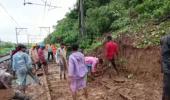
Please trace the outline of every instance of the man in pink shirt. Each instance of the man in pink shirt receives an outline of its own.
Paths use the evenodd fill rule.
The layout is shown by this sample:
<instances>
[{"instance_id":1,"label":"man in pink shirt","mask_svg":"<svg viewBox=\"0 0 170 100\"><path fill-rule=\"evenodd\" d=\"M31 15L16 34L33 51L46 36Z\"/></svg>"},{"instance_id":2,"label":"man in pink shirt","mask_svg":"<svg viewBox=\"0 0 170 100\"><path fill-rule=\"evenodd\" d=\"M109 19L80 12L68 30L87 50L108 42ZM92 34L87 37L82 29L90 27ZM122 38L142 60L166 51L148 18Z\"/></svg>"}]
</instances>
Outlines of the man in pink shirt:
<instances>
[{"instance_id":1,"label":"man in pink shirt","mask_svg":"<svg viewBox=\"0 0 170 100\"><path fill-rule=\"evenodd\" d=\"M89 72L93 72L92 73L96 72L98 61L99 63L99 59L95 57L90 56L86 56L88 57L85 57L85 63L88 68Z\"/></svg>"},{"instance_id":2,"label":"man in pink shirt","mask_svg":"<svg viewBox=\"0 0 170 100\"><path fill-rule=\"evenodd\" d=\"M38 54L40 61L44 68L45 74L48 74L48 68L47 61L46 61L44 52L45 46L41 45L39 49L38 50Z\"/></svg>"},{"instance_id":3,"label":"man in pink shirt","mask_svg":"<svg viewBox=\"0 0 170 100\"><path fill-rule=\"evenodd\" d=\"M107 41L105 45L105 46L104 50L105 48L105 57L109 64L109 68L110 66L112 70L113 67L116 71L118 75L119 73L115 63L115 59L118 55L118 47L117 43L116 43L112 41L112 37L110 36L107 37ZM111 74L112 72L110 69L109 77L111 78Z\"/></svg>"}]
</instances>

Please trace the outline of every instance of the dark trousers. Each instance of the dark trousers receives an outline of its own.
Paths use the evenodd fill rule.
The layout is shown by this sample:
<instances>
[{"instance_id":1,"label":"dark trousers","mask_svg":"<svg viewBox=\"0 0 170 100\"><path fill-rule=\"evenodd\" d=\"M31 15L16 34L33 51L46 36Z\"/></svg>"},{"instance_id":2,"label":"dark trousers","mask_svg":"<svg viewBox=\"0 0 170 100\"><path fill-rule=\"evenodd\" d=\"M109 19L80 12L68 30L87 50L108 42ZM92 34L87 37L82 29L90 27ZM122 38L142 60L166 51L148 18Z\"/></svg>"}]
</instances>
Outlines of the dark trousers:
<instances>
[{"instance_id":1,"label":"dark trousers","mask_svg":"<svg viewBox=\"0 0 170 100\"><path fill-rule=\"evenodd\" d=\"M163 80L163 91L162 100L170 100L170 74L164 73Z\"/></svg>"},{"instance_id":2,"label":"dark trousers","mask_svg":"<svg viewBox=\"0 0 170 100\"><path fill-rule=\"evenodd\" d=\"M51 55L53 61L53 52L48 52L48 62L50 58Z\"/></svg>"},{"instance_id":3,"label":"dark trousers","mask_svg":"<svg viewBox=\"0 0 170 100\"><path fill-rule=\"evenodd\" d=\"M110 69L114 68L117 73L118 74L119 74L115 61L115 59L112 59L108 61L110 62L112 66L111 65L112 68Z\"/></svg>"}]
</instances>

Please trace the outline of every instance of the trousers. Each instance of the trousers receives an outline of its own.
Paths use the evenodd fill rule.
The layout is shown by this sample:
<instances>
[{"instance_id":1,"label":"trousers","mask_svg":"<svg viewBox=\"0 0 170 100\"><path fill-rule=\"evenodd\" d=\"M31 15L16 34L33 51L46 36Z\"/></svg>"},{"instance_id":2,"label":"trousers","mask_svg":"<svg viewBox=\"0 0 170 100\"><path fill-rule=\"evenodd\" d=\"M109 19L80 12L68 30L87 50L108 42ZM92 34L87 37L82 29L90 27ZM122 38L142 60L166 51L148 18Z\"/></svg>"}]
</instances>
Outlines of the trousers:
<instances>
[{"instance_id":1,"label":"trousers","mask_svg":"<svg viewBox=\"0 0 170 100\"><path fill-rule=\"evenodd\" d=\"M168 73L164 73L163 80L163 91L162 100L170 100L170 74Z\"/></svg>"}]
</instances>

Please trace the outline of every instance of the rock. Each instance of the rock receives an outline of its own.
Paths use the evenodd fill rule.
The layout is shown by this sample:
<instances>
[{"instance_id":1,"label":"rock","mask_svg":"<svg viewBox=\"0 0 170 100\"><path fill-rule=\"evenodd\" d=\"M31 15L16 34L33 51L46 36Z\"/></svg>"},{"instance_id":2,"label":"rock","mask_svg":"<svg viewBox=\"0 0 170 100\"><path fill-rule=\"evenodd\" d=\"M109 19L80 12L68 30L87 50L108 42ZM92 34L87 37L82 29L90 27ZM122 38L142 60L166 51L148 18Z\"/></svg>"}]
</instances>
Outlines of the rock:
<instances>
[{"instance_id":1,"label":"rock","mask_svg":"<svg viewBox=\"0 0 170 100\"><path fill-rule=\"evenodd\" d=\"M14 97L13 98L13 99L22 100L30 100L30 97L25 95L26 94L24 94L20 92L16 92Z\"/></svg>"},{"instance_id":2,"label":"rock","mask_svg":"<svg viewBox=\"0 0 170 100\"><path fill-rule=\"evenodd\" d=\"M122 87L118 86L112 86L110 90L109 91L109 92L113 92L112 93L119 89L120 88Z\"/></svg>"},{"instance_id":3,"label":"rock","mask_svg":"<svg viewBox=\"0 0 170 100\"><path fill-rule=\"evenodd\" d=\"M129 94L131 90L127 88L122 88L124 89L120 89L119 92L120 95L123 99L128 100L132 100L132 99L129 95Z\"/></svg>"},{"instance_id":4,"label":"rock","mask_svg":"<svg viewBox=\"0 0 170 100\"><path fill-rule=\"evenodd\" d=\"M131 79L133 76L133 74L130 74L126 77L129 79Z\"/></svg>"},{"instance_id":5,"label":"rock","mask_svg":"<svg viewBox=\"0 0 170 100\"><path fill-rule=\"evenodd\" d=\"M119 93L122 98L126 100L132 100L132 98L130 96L122 94L123 93Z\"/></svg>"},{"instance_id":6,"label":"rock","mask_svg":"<svg viewBox=\"0 0 170 100\"><path fill-rule=\"evenodd\" d=\"M114 82L120 83L124 83L126 80L123 78L117 78L113 80L115 81Z\"/></svg>"},{"instance_id":7,"label":"rock","mask_svg":"<svg viewBox=\"0 0 170 100\"><path fill-rule=\"evenodd\" d=\"M107 84L103 86L107 89L110 89L114 86L110 84Z\"/></svg>"},{"instance_id":8,"label":"rock","mask_svg":"<svg viewBox=\"0 0 170 100\"><path fill-rule=\"evenodd\" d=\"M144 84L136 83L133 88L131 92L131 97L140 97L144 95Z\"/></svg>"}]
</instances>

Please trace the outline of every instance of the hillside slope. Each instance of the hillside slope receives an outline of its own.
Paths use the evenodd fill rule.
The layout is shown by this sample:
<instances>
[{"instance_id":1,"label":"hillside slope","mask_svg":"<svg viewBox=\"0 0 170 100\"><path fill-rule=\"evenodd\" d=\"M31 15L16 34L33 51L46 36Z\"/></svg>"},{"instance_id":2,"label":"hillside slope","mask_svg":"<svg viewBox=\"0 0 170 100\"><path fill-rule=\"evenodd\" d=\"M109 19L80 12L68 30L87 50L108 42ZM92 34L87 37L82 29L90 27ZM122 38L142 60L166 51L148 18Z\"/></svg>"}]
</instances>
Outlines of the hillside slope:
<instances>
[{"instance_id":1,"label":"hillside slope","mask_svg":"<svg viewBox=\"0 0 170 100\"><path fill-rule=\"evenodd\" d=\"M107 33L110 32L112 33L114 37L116 37L121 33L128 34L134 38L135 40L133 44L136 47L141 48L152 45L159 45L159 40L162 35L167 34L170 28L170 20L169 22L170 14L170 1L168 0L103 0L85 0L84 3L85 13L84 11L85 19L85 25L86 33L84 37L80 37L79 32L79 24L78 9L77 5L67 14L65 18L59 21L55 28L54 32L48 36L45 40L46 43L56 43L61 41L67 44L70 44L74 42L78 42L80 43L82 48L92 48L91 44L98 45L98 39ZM85 41L79 41L83 39Z\"/></svg>"}]
</instances>

